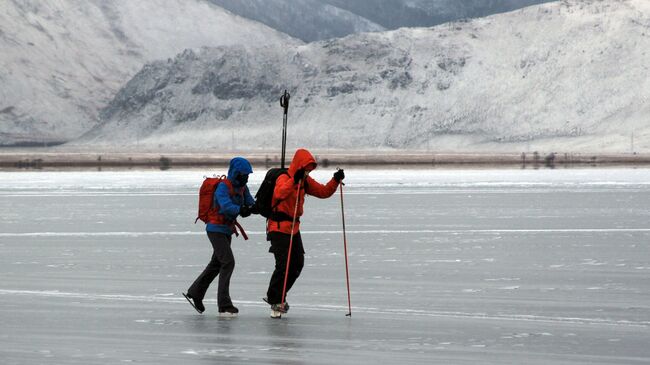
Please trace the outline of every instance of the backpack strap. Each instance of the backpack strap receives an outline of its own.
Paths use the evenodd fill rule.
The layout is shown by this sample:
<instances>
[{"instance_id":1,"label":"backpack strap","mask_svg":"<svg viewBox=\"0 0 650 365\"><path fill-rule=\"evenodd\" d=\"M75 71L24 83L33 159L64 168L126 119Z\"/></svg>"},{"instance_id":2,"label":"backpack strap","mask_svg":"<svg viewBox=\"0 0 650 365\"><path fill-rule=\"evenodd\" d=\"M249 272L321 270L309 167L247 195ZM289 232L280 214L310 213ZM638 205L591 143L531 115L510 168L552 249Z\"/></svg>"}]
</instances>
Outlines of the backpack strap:
<instances>
[{"instance_id":1,"label":"backpack strap","mask_svg":"<svg viewBox=\"0 0 650 365\"><path fill-rule=\"evenodd\" d=\"M224 183L228 187L230 195L232 196L236 195L236 193L233 186L231 181L227 179L228 178L224 175L223 174L220 178L220 182L218 183Z\"/></svg>"},{"instance_id":2,"label":"backpack strap","mask_svg":"<svg viewBox=\"0 0 650 365\"><path fill-rule=\"evenodd\" d=\"M229 195L232 197L233 196L238 195L233 186L231 181L227 179L228 178L224 175L219 176L219 181L217 184L215 188L215 195L219 184L223 183L227 186L229 191ZM214 198L213 200L212 209L216 208L214 204ZM239 195L243 195L243 188L239 193Z\"/></svg>"},{"instance_id":3,"label":"backpack strap","mask_svg":"<svg viewBox=\"0 0 650 365\"><path fill-rule=\"evenodd\" d=\"M238 195L243 196L246 187L242 187L237 190L239 191L235 191L235 189L230 180L224 175L223 174L220 178L220 182L221 182L225 183L229 190L230 197L231 196L233 196Z\"/></svg>"},{"instance_id":4,"label":"backpack strap","mask_svg":"<svg viewBox=\"0 0 650 365\"><path fill-rule=\"evenodd\" d=\"M267 219L276 220L277 222L277 219L273 219L274 214L276 217L278 214L287 216L290 218L287 220L291 221L292 217L287 214L283 213L278 213L276 209L283 201L289 198L288 196L283 199L279 200L276 204L271 206L272 216ZM278 177L284 174L288 175L291 180L291 176L289 176L287 171L283 171ZM299 189L302 190L302 187ZM284 220L286 219L282 219L280 220Z\"/></svg>"},{"instance_id":5,"label":"backpack strap","mask_svg":"<svg viewBox=\"0 0 650 365\"><path fill-rule=\"evenodd\" d=\"M271 216L266 220L268 221L269 219L277 222L278 224L278 230L280 227L279 225L281 221L293 221L294 217L288 214L282 212L278 212L277 209L280 203L289 198L288 196L283 199L278 201L276 204L272 206L272 211ZM300 222L300 218L296 218L296 222ZM300 187L299 191L304 189L304 184L303 187ZM306 179L302 182L306 183ZM286 173L288 176L288 172L283 172Z\"/></svg>"},{"instance_id":6,"label":"backpack strap","mask_svg":"<svg viewBox=\"0 0 650 365\"><path fill-rule=\"evenodd\" d=\"M270 219L277 222L285 221L289 221L289 222L293 221L293 216L290 215L285 213L281 212L274 211L269 218ZM300 222L300 218L296 218L296 222Z\"/></svg>"},{"instance_id":7,"label":"backpack strap","mask_svg":"<svg viewBox=\"0 0 650 365\"><path fill-rule=\"evenodd\" d=\"M243 197L245 189L244 187L239 188L236 192L231 182L224 174L220 178L223 183L228 187L230 196L239 195ZM245 231L238 221L234 220L230 225L231 228L236 237L238 237L240 232L245 241L249 239L249 238Z\"/></svg>"}]
</instances>

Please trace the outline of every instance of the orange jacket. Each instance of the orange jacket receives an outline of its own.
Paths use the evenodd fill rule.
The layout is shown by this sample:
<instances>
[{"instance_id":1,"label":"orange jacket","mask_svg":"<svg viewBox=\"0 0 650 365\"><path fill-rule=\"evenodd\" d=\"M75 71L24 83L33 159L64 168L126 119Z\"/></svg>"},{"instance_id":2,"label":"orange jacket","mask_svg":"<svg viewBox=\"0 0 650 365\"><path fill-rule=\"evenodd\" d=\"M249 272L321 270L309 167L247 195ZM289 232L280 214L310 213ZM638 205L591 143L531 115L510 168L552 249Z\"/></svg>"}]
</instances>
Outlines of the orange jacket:
<instances>
[{"instance_id":1,"label":"orange jacket","mask_svg":"<svg viewBox=\"0 0 650 365\"><path fill-rule=\"evenodd\" d=\"M277 207L277 211L293 217L294 211L296 207L296 193L299 185L294 182L294 174L308 166L312 169L316 168L317 164L310 152L305 149L298 149L295 154L288 169L288 175L284 174L278 177L274 191L272 201L272 205ZM319 183L315 180L308 176L303 182L299 192L299 197L296 218L302 217L303 212L303 208L305 193L322 199L330 197L335 193L339 183L333 178L325 185ZM276 221L269 219L267 226L267 232L279 232L290 234L292 221ZM296 221L293 232L295 235L299 230L300 226L300 222Z\"/></svg>"}]
</instances>

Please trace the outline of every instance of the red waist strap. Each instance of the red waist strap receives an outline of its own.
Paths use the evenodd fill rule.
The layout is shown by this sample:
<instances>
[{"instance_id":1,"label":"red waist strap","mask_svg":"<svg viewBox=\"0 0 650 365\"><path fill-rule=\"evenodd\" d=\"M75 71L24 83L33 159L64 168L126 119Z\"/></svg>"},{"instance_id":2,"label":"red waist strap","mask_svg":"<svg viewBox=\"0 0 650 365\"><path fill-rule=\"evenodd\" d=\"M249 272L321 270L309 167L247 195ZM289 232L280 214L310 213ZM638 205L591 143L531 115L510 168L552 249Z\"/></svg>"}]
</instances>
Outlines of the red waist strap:
<instances>
[{"instance_id":1,"label":"red waist strap","mask_svg":"<svg viewBox=\"0 0 650 365\"><path fill-rule=\"evenodd\" d=\"M248 237L242 226L236 221L234 221L232 225L232 229L235 234L238 238L239 234L240 231L242 235L242 237L246 240L248 240ZM238 231L239 229L239 233Z\"/></svg>"},{"instance_id":2,"label":"red waist strap","mask_svg":"<svg viewBox=\"0 0 650 365\"><path fill-rule=\"evenodd\" d=\"M235 235L238 237L240 232L241 233L244 239L248 241L248 237L243 228L236 220L234 221L226 221L224 217L221 215L216 216L218 217L214 217L207 222L207 223L211 224L222 225L226 225L230 227Z\"/></svg>"}]
</instances>

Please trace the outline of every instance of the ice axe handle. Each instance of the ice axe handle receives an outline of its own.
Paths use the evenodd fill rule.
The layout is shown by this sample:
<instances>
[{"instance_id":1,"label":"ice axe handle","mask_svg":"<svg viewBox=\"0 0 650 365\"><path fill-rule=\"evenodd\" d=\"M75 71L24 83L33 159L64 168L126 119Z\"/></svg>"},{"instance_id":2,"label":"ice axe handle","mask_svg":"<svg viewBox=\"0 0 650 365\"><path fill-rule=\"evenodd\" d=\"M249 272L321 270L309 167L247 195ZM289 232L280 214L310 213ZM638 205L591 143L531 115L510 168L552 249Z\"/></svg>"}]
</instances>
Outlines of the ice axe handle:
<instances>
[{"instance_id":1,"label":"ice axe handle","mask_svg":"<svg viewBox=\"0 0 650 365\"><path fill-rule=\"evenodd\" d=\"M284 114L287 114L288 112L290 98L290 94L289 94L286 89L280 99L280 104L284 109Z\"/></svg>"}]
</instances>

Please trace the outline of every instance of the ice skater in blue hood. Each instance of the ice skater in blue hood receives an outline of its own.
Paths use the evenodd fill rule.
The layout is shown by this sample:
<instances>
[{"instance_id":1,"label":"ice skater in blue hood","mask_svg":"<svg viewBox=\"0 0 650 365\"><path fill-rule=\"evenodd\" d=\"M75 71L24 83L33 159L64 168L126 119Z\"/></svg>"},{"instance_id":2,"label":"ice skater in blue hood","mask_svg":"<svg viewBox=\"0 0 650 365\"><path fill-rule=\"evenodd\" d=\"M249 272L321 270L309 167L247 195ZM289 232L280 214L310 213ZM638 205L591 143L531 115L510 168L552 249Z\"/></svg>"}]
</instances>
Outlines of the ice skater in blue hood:
<instances>
[{"instance_id":1,"label":"ice skater in blue hood","mask_svg":"<svg viewBox=\"0 0 650 365\"><path fill-rule=\"evenodd\" d=\"M247 185L249 174L252 174L252 167L247 159L240 157L235 157L230 161L230 165L227 177L232 187L239 194L231 195L229 184L219 184L215 192L214 199L214 205L219 207L219 214L223 216L214 223L210 223L206 224L206 231L221 233L228 235L233 235L233 227L229 223L235 221L238 216L247 217L251 214L251 208L255 202L251 194Z\"/></svg>"},{"instance_id":2,"label":"ice skater in blue hood","mask_svg":"<svg viewBox=\"0 0 650 365\"><path fill-rule=\"evenodd\" d=\"M229 293L229 284L235 265L234 256L231 247L232 234L234 233L237 216L247 217L254 213L251 208L255 202L247 185L249 175L253 172L250 162L241 156L231 159L227 180L218 184L213 197L213 206L219 208L208 215L208 220L206 227L207 234L213 248L213 254L210 262L184 295L189 302L201 314L205 309L202 302L211 283L218 275L219 279L217 295L219 315L236 316L239 310L233 305Z\"/></svg>"}]
</instances>

